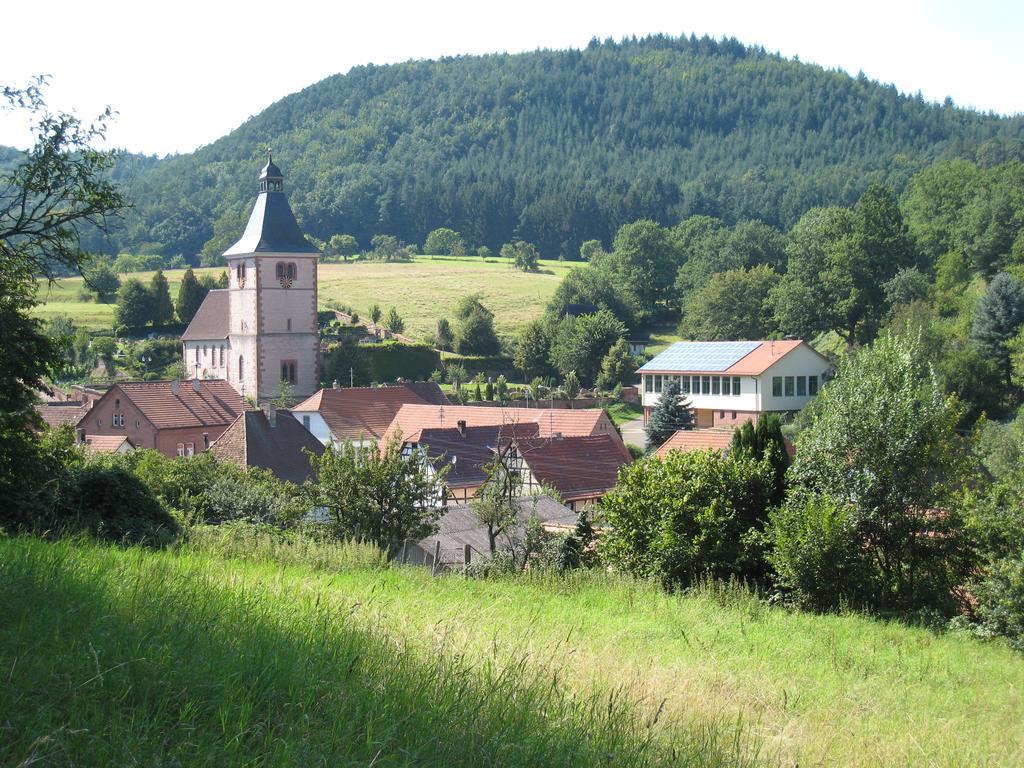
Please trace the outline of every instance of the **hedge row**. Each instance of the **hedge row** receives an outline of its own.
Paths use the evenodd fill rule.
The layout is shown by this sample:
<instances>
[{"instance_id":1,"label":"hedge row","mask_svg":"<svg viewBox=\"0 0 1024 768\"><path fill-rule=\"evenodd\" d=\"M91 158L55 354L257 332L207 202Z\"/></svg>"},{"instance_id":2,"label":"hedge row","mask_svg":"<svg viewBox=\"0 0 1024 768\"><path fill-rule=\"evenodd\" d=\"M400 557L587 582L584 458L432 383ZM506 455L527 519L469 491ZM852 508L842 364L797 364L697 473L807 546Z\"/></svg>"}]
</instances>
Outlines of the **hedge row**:
<instances>
[{"instance_id":1,"label":"hedge row","mask_svg":"<svg viewBox=\"0 0 1024 768\"><path fill-rule=\"evenodd\" d=\"M380 382L390 382L400 378L418 381L426 380L440 366L440 357L437 351L424 344L413 344L391 340L377 343L362 344L358 347L364 355L371 371L373 380Z\"/></svg>"}]
</instances>

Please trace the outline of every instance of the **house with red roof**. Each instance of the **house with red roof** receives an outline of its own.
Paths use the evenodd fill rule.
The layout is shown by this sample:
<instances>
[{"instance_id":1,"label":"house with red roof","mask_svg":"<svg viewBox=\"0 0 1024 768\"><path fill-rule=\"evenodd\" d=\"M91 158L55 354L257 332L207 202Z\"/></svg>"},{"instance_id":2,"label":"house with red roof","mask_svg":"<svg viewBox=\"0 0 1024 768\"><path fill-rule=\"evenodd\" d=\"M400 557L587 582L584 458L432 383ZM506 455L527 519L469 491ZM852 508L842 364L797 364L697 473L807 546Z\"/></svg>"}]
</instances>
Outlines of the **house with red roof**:
<instances>
[{"instance_id":1,"label":"house with red roof","mask_svg":"<svg viewBox=\"0 0 1024 768\"><path fill-rule=\"evenodd\" d=\"M374 387L322 389L291 409L291 415L298 420L324 445L331 441L337 444L348 441L360 446L369 441L380 441L402 406L409 404L447 406L450 402L435 382L405 382L398 384Z\"/></svg>"},{"instance_id":2,"label":"house with red roof","mask_svg":"<svg viewBox=\"0 0 1024 768\"><path fill-rule=\"evenodd\" d=\"M248 406L230 384L223 380L205 380L195 379L183 381L130 381L114 383L76 424L80 441L87 444L98 436L126 437L134 447L154 449L168 456L189 456L207 449Z\"/></svg>"},{"instance_id":3,"label":"house with red roof","mask_svg":"<svg viewBox=\"0 0 1024 768\"><path fill-rule=\"evenodd\" d=\"M725 341L721 342L687 341L673 344L639 369L645 423L660 400L663 390L673 381L679 384L681 394L693 410L697 427L734 426L769 412L786 413L800 410L814 397L832 372L833 365L803 340L763 341Z\"/></svg>"},{"instance_id":4,"label":"house with red roof","mask_svg":"<svg viewBox=\"0 0 1024 768\"><path fill-rule=\"evenodd\" d=\"M631 455L606 414L600 408L579 410L405 405L399 411L384 437L385 441L400 435L405 453L421 450L434 468L448 467L446 478L449 499L461 504L470 501L488 480L487 466L500 454L521 475L521 492L527 494L545 487L554 489L572 510L599 499L616 485L619 468L631 461Z\"/></svg>"},{"instance_id":5,"label":"house with red roof","mask_svg":"<svg viewBox=\"0 0 1024 768\"><path fill-rule=\"evenodd\" d=\"M655 457L662 458L672 451L691 452L701 450L717 450L724 456L730 451L734 432L733 426L714 428L686 430L678 430L655 451ZM795 456L795 447L790 440L783 438L785 448L791 457Z\"/></svg>"}]
</instances>

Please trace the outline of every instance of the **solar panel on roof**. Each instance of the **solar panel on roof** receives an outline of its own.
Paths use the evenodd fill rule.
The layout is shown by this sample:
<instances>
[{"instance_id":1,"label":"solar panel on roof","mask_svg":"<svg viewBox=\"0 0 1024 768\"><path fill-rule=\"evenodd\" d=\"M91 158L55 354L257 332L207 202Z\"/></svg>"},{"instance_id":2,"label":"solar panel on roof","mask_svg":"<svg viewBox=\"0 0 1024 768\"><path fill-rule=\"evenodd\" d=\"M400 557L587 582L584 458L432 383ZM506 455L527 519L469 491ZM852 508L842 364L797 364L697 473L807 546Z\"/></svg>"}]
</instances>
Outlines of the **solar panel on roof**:
<instances>
[{"instance_id":1,"label":"solar panel on roof","mask_svg":"<svg viewBox=\"0 0 1024 768\"><path fill-rule=\"evenodd\" d=\"M761 345L760 341L730 341L728 342L676 342L639 369L641 371L724 371Z\"/></svg>"}]
</instances>

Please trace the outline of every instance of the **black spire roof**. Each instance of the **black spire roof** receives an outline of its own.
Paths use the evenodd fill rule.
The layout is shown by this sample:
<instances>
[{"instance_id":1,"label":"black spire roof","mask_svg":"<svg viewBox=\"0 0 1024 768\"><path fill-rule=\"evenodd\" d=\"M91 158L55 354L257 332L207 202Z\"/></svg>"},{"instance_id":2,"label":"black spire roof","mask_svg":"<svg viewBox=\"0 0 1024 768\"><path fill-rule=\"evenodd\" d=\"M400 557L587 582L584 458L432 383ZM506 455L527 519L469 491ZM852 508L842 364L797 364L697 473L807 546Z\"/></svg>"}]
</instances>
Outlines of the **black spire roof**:
<instances>
[{"instance_id":1,"label":"black spire roof","mask_svg":"<svg viewBox=\"0 0 1024 768\"><path fill-rule=\"evenodd\" d=\"M239 240L224 252L224 256L234 256L260 252L285 253L320 253L305 238L288 204L283 191L283 174L268 155L268 162L261 170L259 191L256 201L244 232Z\"/></svg>"}]
</instances>

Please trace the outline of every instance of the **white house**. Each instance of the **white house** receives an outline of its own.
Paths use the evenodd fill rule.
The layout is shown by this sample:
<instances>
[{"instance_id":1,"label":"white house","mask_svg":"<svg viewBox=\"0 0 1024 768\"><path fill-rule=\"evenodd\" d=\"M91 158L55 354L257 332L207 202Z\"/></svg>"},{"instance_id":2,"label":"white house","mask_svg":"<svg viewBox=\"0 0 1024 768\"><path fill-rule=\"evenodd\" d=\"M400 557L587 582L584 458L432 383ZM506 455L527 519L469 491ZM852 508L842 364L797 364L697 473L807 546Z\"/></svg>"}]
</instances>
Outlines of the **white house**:
<instances>
[{"instance_id":1,"label":"white house","mask_svg":"<svg viewBox=\"0 0 1024 768\"><path fill-rule=\"evenodd\" d=\"M679 383L682 396L687 399L694 413L697 426L702 428L738 424L768 412L790 412L802 409L817 393L832 371L831 363L802 340L772 341L676 342L639 369L645 423L668 383L674 380Z\"/></svg>"}]
</instances>

